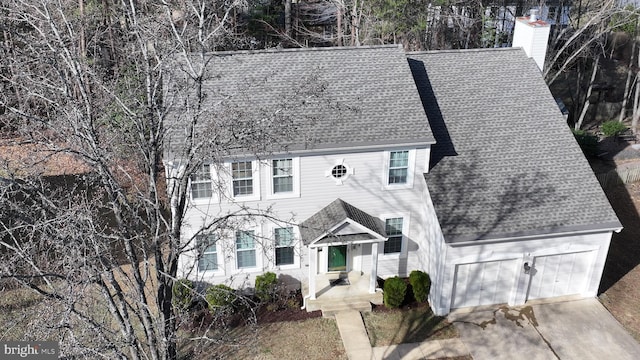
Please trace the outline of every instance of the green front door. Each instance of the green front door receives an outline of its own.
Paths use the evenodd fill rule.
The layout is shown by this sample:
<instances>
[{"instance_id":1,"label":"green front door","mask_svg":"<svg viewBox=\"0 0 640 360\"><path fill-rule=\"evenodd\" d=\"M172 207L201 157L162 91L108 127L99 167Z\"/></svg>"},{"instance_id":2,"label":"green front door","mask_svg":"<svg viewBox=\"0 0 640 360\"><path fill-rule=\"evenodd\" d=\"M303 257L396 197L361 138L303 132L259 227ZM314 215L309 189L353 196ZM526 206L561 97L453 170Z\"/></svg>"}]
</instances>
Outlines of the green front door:
<instances>
[{"instance_id":1,"label":"green front door","mask_svg":"<svg viewBox=\"0 0 640 360\"><path fill-rule=\"evenodd\" d=\"M346 271L346 267L347 245L340 245L338 246L329 246L328 251L329 249L328 256L328 271Z\"/></svg>"}]
</instances>

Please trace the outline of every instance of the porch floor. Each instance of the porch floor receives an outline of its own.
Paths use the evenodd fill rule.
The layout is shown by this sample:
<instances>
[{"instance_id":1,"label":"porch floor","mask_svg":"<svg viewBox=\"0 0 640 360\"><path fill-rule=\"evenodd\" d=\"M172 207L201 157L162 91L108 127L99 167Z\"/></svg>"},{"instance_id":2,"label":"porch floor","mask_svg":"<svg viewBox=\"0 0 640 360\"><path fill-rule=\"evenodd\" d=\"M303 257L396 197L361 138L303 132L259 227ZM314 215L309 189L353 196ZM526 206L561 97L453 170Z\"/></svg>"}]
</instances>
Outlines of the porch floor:
<instances>
[{"instance_id":1,"label":"porch floor","mask_svg":"<svg viewBox=\"0 0 640 360\"><path fill-rule=\"evenodd\" d=\"M305 303L307 311L323 310L323 314L326 312L334 312L338 310L346 310L371 311L371 303L376 304L382 304L383 300L382 291L377 288L375 293L369 293L369 289L370 275L356 271L352 271L347 273L329 273L316 275L316 300L305 298ZM349 285L330 285L340 278L344 278L348 279ZM305 296L309 294L309 286L308 281L302 282L302 291Z\"/></svg>"}]
</instances>

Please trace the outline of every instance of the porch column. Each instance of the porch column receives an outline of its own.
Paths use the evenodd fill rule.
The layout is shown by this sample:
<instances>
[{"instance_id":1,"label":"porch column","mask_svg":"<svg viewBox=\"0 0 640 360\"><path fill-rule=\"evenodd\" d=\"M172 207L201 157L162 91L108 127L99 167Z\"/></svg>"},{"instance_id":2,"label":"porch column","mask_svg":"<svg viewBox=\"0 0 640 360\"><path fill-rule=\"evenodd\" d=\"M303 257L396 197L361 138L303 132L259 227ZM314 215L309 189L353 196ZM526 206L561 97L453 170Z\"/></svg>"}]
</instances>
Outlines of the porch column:
<instances>
[{"instance_id":1,"label":"porch column","mask_svg":"<svg viewBox=\"0 0 640 360\"><path fill-rule=\"evenodd\" d=\"M375 293L377 282L377 278L378 256L378 242L374 242L373 244L372 242L371 270L370 277L369 292L373 294L374 293Z\"/></svg>"},{"instance_id":2,"label":"porch column","mask_svg":"<svg viewBox=\"0 0 640 360\"><path fill-rule=\"evenodd\" d=\"M317 267L318 247L310 247L309 264L309 296L311 300L316 300L316 283Z\"/></svg>"}]
</instances>

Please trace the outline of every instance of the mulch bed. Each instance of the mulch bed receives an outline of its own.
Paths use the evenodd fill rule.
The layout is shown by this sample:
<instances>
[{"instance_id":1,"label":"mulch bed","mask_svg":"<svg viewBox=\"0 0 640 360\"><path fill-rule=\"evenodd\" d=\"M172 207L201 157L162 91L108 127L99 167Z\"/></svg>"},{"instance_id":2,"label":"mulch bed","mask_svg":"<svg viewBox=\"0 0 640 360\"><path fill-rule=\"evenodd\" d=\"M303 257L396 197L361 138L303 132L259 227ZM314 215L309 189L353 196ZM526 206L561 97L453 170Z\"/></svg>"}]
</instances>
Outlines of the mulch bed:
<instances>
[{"instance_id":1,"label":"mulch bed","mask_svg":"<svg viewBox=\"0 0 640 360\"><path fill-rule=\"evenodd\" d=\"M313 318L317 318L322 316L322 312L320 311L307 312L307 310L301 308L303 304L303 298L301 293L299 290L286 304L275 309L269 306L262 306L257 313L257 320L258 324L292 321L298 321Z\"/></svg>"},{"instance_id":2,"label":"mulch bed","mask_svg":"<svg viewBox=\"0 0 640 360\"><path fill-rule=\"evenodd\" d=\"M288 308L271 311L267 310L266 308L262 308L257 314L258 320L258 324L262 324L279 322L296 321L304 320L314 318L322 317L322 312L318 310L319 311L308 312L304 309L296 309Z\"/></svg>"}]
</instances>

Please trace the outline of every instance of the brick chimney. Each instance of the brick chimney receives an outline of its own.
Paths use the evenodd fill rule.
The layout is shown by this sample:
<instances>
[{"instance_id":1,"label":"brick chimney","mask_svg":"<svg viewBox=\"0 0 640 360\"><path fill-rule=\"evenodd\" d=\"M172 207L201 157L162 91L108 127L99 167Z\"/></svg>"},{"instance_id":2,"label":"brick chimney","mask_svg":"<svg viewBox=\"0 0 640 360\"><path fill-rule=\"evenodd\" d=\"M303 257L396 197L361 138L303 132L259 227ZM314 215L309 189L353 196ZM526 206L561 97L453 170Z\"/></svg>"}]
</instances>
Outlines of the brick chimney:
<instances>
[{"instance_id":1,"label":"brick chimney","mask_svg":"<svg viewBox=\"0 0 640 360\"><path fill-rule=\"evenodd\" d=\"M532 9L530 12L531 15L527 17L519 17L516 19L513 38L512 47L522 47L525 52L529 57L533 58L541 71L543 70L550 31L550 25L547 23L539 19L537 15L537 9Z\"/></svg>"}]
</instances>

